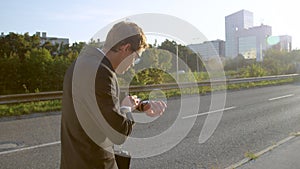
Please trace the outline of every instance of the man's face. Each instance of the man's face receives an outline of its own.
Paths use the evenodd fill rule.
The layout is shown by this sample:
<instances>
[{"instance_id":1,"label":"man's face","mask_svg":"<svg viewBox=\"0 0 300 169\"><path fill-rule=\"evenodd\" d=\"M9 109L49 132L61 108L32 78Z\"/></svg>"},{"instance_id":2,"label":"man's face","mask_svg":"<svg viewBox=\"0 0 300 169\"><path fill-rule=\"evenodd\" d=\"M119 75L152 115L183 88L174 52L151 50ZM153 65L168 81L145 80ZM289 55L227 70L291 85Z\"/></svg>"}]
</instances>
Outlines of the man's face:
<instances>
[{"instance_id":1,"label":"man's face","mask_svg":"<svg viewBox=\"0 0 300 169\"><path fill-rule=\"evenodd\" d=\"M142 51L133 51L131 50L127 52L124 52L124 54L121 58L121 61L116 70L115 70L117 74L123 74L132 66L134 66L134 64L136 61L141 55Z\"/></svg>"}]
</instances>

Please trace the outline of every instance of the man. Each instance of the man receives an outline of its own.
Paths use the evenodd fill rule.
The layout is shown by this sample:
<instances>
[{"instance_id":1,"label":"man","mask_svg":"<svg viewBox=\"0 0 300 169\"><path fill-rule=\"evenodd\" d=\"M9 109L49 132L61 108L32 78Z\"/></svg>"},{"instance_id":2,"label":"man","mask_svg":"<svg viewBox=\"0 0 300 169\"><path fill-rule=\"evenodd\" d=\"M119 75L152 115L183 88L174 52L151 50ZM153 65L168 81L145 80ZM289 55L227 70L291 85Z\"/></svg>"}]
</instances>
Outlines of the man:
<instances>
[{"instance_id":1,"label":"man","mask_svg":"<svg viewBox=\"0 0 300 169\"><path fill-rule=\"evenodd\" d=\"M84 48L75 62L70 67L67 71L65 76L63 90L62 116L61 123L61 169L117 169L118 167L116 163L113 148L113 144L122 144L131 132L134 122L131 112L136 109L139 103L139 99L132 96L127 96L120 104L119 99L119 89L116 74L121 74L128 70L139 56L147 47L146 39L142 29L135 24L130 22L120 22L115 24L108 34L102 51L94 47L88 46ZM164 102L157 101L155 102L150 102L150 108L145 113L152 117L161 115L165 111L166 105Z\"/></svg>"}]
</instances>

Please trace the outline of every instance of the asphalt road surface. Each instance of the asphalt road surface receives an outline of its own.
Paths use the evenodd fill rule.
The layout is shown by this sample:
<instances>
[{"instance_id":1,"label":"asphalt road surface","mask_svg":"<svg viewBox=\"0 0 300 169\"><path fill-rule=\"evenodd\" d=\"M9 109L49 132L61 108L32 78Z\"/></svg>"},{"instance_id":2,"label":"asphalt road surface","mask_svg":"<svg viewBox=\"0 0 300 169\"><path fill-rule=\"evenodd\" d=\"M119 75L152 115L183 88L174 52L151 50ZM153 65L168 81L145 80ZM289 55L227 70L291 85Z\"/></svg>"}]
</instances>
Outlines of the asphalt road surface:
<instances>
[{"instance_id":1,"label":"asphalt road surface","mask_svg":"<svg viewBox=\"0 0 300 169\"><path fill-rule=\"evenodd\" d=\"M299 84L288 84L288 85L264 87L237 91L227 91L225 100L222 93L209 94L204 96L188 96L173 98L168 100L168 108L164 115L156 119L145 118L140 115L135 116L138 122L132 134L132 140L125 144L123 148L133 150L134 157L131 163L131 169L149 168L192 169L212 169L225 168L243 159L246 152L257 152L289 136L290 133L300 131L300 88ZM48 169L59 168L60 156L60 112L56 112L45 115L32 115L20 118L0 118L0 169ZM209 116L213 117L222 115L220 122L216 121L217 127L212 136L203 143L199 143L199 136L203 128L207 127L205 121ZM222 105L224 100L224 107L213 106L218 102L217 105ZM213 125L207 128L212 128Z\"/></svg>"}]
</instances>

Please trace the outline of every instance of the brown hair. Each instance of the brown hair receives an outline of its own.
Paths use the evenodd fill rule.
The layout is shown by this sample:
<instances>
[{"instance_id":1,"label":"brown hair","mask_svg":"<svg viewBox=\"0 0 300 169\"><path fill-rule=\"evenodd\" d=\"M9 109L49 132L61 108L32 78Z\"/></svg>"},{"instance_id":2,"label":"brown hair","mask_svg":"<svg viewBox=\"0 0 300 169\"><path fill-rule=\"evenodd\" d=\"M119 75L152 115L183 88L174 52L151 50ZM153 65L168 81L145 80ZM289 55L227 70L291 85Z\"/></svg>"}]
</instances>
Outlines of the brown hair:
<instances>
[{"instance_id":1,"label":"brown hair","mask_svg":"<svg viewBox=\"0 0 300 169\"><path fill-rule=\"evenodd\" d=\"M147 48L149 46L146 42L146 38L143 31L137 24L130 22L121 21L113 26L109 32L108 32L104 46L105 49L113 51L118 51L119 47L126 44L131 44L131 49L134 51Z\"/></svg>"}]
</instances>

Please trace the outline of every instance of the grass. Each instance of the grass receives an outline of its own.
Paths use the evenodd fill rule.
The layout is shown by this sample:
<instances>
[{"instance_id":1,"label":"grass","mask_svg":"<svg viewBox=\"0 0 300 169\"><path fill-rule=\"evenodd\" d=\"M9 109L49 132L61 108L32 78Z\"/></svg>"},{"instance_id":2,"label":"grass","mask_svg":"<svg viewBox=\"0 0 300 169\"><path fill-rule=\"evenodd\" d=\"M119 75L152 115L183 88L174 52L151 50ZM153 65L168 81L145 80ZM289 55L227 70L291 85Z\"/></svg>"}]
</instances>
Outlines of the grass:
<instances>
[{"instance_id":1,"label":"grass","mask_svg":"<svg viewBox=\"0 0 300 169\"><path fill-rule=\"evenodd\" d=\"M238 84L232 84L225 86L218 86L213 88L213 89L209 86L203 86L196 88L187 88L183 89L180 91L179 89L175 89L164 91L165 96L168 98L176 96L195 94L199 94L204 95L209 92L227 89L228 90L234 90L246 88L250 88L271 85L275 85L294 82L295 81L292 77L287 79L270 81L254 82ZM16 104L0 105L0 118L2 117L13 116L23 115L32 113L57 111L61 110L61 100L50 100L52 101L47 101L33 102ZM149 94L149 92L141 92L137 93L131 93L132 95L136 95L142 99L147 99Z\"/></svg>"},{"instance_id":2,"label":"grass","mask_svg":"<svg viewBox=\"0 0 300 169\"><path fill-rule=\"evenodd\" d=\"M212 89L211 86L201 86L197 88L187 88L181 89L181 92L179 89L175 89L167 90L164 91L167 98L175 96L186 95L195 94L199 94L204 95L213 91L218 91L227 89L228 90L235 90L246 89L256 87L268 86L273 85L278 85L287 83L291 83L295 81L293 78L288 78L286 79L269 81L253 82L252 82L237 84L230 84L228 85L214 86ZM146 99L148 98L149 92L140 92L138 93L134 92L130 94L133 95L137 95L139 98Z\"/></svg>"},{"instance_id":3,"label":"grass","mask_svg":"<svg viewBox=\"0 0 300 169\"><path fill-rule=\"evenodd\" d=\"M300 136L300 132L293 132L289 134L292 136L299 137Z\"/></svg>"},{"instance_id":4,"label":"grass","mask_svg":"<svg viewBox=\"0 0 300 169\"><path fill-rule=\"evenodd\" d=\"M22 115L39 112L44 112L57 111L61 109L61 100L50 100L52 101L47 101L33 102L16 104L0 105L0 119L1 117L14 116Z\"/></svg>"},{"instance_id":5,"label":"grass","mask_svg":"<svg viewBox=\"0 0 300 169\"><path fill-rule=\"evenodd\" d=\"M245 155L245 157L251 159L249 160L254 160L258 158L259 157L254 154L255 153L250 152L246 152Z\"/></svg>"}]
</instances>

